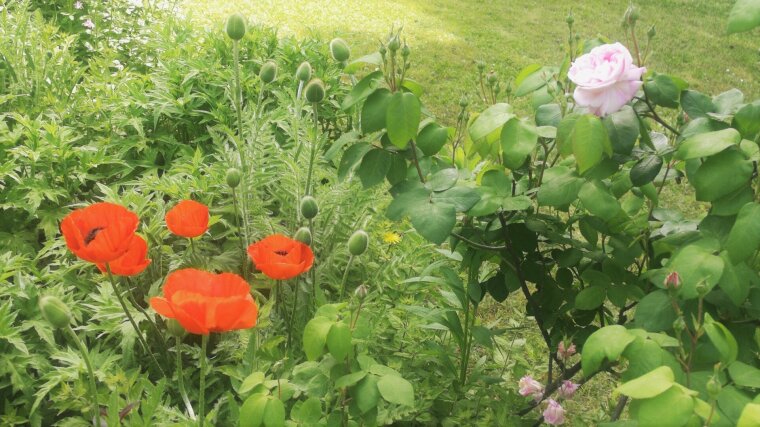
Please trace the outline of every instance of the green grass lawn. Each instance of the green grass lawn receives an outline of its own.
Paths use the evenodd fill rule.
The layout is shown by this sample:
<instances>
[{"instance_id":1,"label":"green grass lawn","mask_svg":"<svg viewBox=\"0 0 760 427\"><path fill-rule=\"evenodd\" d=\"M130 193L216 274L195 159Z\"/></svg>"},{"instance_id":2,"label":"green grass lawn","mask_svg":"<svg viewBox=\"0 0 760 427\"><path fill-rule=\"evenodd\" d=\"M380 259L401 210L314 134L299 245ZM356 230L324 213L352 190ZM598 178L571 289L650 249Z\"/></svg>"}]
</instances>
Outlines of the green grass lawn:
<instances>
[{"instance_id":1,"label":"green grass lawn","mask_svg":"<svg viewBox=\"0 0 760 427\"><path fill-rule=\"evenodd\" d=\"M336 36L346 39L353 47L353 58L372 52L393 25L403 25L408 42L413 49L414 68L410 75L426 87L426 107L446 120L456 116L458 96L463 93L475 94L475 61L482 59L505 80L516 75L522 68L532 63L555 64L561 61L567 37L565 17L572 6L577 29L583 39L599 35L626 42L620 22L629 0L586 0L570 2L561 0L389 0L324 0L316 1L274 0L239 0L224 2L205 0L183 0L184 8L189 15L203 25L221 29L226 16L239 11L253 22L278 28L284 34L317 34L327 39ZM760 55L757 30L751 33L725 36L726 19L734 0L639 0L640 15L639 30L642 39L652 23L658 30L648 68L684 78L697 90L715 94L733 87L740 88L750 100L760 95Z\"/></svg>"}]
</instances>

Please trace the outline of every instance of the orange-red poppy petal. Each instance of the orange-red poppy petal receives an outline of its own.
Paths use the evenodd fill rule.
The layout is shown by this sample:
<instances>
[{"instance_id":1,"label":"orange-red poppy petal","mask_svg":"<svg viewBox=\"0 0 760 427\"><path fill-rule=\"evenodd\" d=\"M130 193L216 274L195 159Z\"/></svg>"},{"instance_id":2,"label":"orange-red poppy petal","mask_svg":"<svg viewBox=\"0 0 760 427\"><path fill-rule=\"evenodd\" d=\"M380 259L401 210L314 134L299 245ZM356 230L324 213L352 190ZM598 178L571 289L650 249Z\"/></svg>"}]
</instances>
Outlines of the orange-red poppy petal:
<instances>
[{"instance_id":1,"label":"orange-red poppy petal","mask_svg":"<svg viewBox=\"0 0 760 427\"><path fill-rule=\"evenodd\" d=\"M251 244L248 248L248 253L256 268L272 279L281 280L289 279L309 270L312 266L314 257L310 247L298 241L279 234L273 234L258 242Z\"/></svg>"},{"instance_id":2,"label":"orange-red poppy petal","mask_svg":"<svg viewBox=\"0 0 760 427\"><path fill-rule=\"evenodd\" d=\"M61 230L67 245L72 252L80 258L90 262L101 263L113 261L123 255L128 249L139 222L137 215L122 206L111 203L101 202L73 211L61 221Z\"/></svg>"},{"instance_id":3,"label":"orange-red poppy petal","mask_svg":"<svg viewBox=\"0 0 760 427\"><path fill-rule=\"evenodd\" d=\"M205 233L208 228L209 218L209 210L207 206L201 203L191 200L182 200L166 214L165 218L167 226L172 233L179 236L189 238L197 237Z\"/></svg>"},{"instance_id":4,"label":"orange-red poppy petal","mask_svg":"<svg viewBox=\"0 0 760 427\"><path fill-rule=\"evenodd\" d=\"M108 263L112 273L119 276L133 276L138 274L145 270L150 265L151 260L147 258L148 248L147 243L142 237L135 235L132 239L129 248L123 255L115 260ZM106 263L97 263L98 269L102 272L107 272Z\"/></svg>"}]
</instances>

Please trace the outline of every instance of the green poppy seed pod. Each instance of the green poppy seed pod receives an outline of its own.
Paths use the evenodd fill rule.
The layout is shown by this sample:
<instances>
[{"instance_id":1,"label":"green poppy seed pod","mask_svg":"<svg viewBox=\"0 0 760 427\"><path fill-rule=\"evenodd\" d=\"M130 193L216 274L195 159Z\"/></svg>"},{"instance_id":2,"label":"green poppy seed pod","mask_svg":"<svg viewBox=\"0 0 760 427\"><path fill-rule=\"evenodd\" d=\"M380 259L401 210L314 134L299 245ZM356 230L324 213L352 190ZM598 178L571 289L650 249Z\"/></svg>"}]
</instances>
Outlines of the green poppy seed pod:
<instances>
[{"instance_id":1,"label":"green poppy seed pod","mask_svg":"<svg viewBox=\"0 0 760 427\"><path fill-rule=\"evenodd\" d=\"M391 53L395 53L401 46L400 47L400 42L397 36L393 36L389 41L388 45L388 49L389 49Z\"/></svg>"},{"instance_id":2,"label":"green poppy seed pod","mask_svg":"<svg viewBox=\"0 0 760 427\"><path fill-rule=\"evenodd\" d=\"M311 78L312 72L312 67L308 61L303 61L299 66L296 72L296 76L299 81L303 82L307 82Z\"/></svg>"},{"instance_id":3,"label":"green poppy seed pod","mask_svg":"<svg viewBox=\"0 0 760 427\"><path fill-rule=\"evenodd\" d=\"M166 321L167 329L170 334L175 337L182 338L187 335L187 332L176 319L171 318Z\"/></svg>"},{"instance_id":4,"label":"green poppy seed pod","mask_svg":"<svg viewBox=\"0 0 760 427\"><path fill-rule=\"evenodd\" d=\"M238 14L234 14L228 17L226 25L226 31L228 36L233 40L237 41L243 38L246 32L246 28L245 19L242 15Z\"/></svg>"},{"instance_id":5,"label":"green poppy seed pod","mask_svg":"<svg viewBox=\"0 0 760 427\"><path fill-rule=\"evenodd\" d=\"M476 61L476 65L479 72L481 73L485 70L486 66L485 62L481 60L477 60L479 61Z\"/></svg>"},{"instance_id":6,"label":"green poppy seed pod","mask_svg":"<svg viewBox=\"0 0 760 427\"><path fill-rule=\"evenodd\" d=\"M270 60L263 64L259 72L259 76L262 81L267 84L273 82L277 76L277 72L278 68L275 62Z\"/></svg>"},{"instance_id":7,"label":"green poppy seed pod","mask_svg":"<svg viewBox=\"0 0 760 427\"><path fill-rule=\"evenodd\" d=\"M324 84L321 79L315 78L310 81L306 86L304 90L305 97L308 102L314 103L318 103L322 101L325 96L325 88Z\"/></svg>"},{"instance_id":8,"label":"green poppy seed pod","mask_svg":"<svg viewBox=\"0 0 760 427\"><path fill-rule=\"evenodd\" d=\"M714 400L716 400L722 389L722 385L720 383L715 377L711 377L706 384L706 390L709 397Z\"/></svg>"},{"instance_id":9,"label":"green poppy seed pod","mask_svg":"<svg viewBox=\"0 0 760 427\"><path fill-rule=\"evenodd\" d=\"M647 36L649 39L653 39L656 35L656 29L655 25L652 25L649 29L647 33Z\"/></svg>"},{"instance_id":10,"label":"green poppy seed pod","mask_svg":"<svg viewBox=\"0 0 760 427\"><path fill-rule=\"evenodd\" d=\"M54 328L59 329L65 328L69 326L71 319L71 314L69 308L58 298L51 296L43 296L38 303L42 314L46 321L48 321Z\"/></svg>"},{"instance_id":11,"label":"green poppy seed pod","mask_svg":"<svg viewBox=\"0 0 760 427\"><path fill-rule=\"evenodd\" d=\"M315 198L307 195L302 198L300 205L301 212L304 218L308 219L312 219L317 216L319 210L317 202Z\"/></svg>"},{"instance_id":12,"label":"green poppy seed pod","mask_svg":"<svg viewBox=\"0 0 760 427\"><path fill-rule=\"evenodd\" d=\"M348 60L350 56L350 49L348 45L344 40L339 38L335 38L330 42L329 47L331 55L336 62L343 62Z\"/></svg>"},{"instance_id":13,"label":"green poppy seed pod","mask_svg":"<svg viewBox=\"0 0 760 427\"><path fill-rule=\"evenodd\" d=\"M355 256L359 256L366 252L368 245L368 241L369 235L363 230L358 230L349 237L348 243L348 248L351 255Z\"/></svg>"},{"instance_id":14,"label":"green poppy seed pod","mask_svg":"<svg viewBox=\"0 0 760 427\"><path fill-rule=\"evenodd\" d=\"M570 11L566 18L566 23L569 25L567 26L572 26L574 23L574 17L572 11Z\"/></svg>"},{"instance_id":15,"label":"green poppy seed pod","mask_svg":"<svg viewBox=\"0 0 760 427\"><path fill-rule=\"evenodd\" d=\"M234 189L240 184L241 178L241 172L236 168L229 168L226 173L226 182L229 187Z\"/></svg>"},{"instance_id":16,"label":"green poppy seed pod","mask_svg":"<svg viewBox=\"0 0 760 427\"><path fill-rule=\"evenodd\" d=\"M311 245L312 241L312 233L308 227L300 227L294 235L294 239L303 243L307 245Z\"/></svg>"}]
</instances>

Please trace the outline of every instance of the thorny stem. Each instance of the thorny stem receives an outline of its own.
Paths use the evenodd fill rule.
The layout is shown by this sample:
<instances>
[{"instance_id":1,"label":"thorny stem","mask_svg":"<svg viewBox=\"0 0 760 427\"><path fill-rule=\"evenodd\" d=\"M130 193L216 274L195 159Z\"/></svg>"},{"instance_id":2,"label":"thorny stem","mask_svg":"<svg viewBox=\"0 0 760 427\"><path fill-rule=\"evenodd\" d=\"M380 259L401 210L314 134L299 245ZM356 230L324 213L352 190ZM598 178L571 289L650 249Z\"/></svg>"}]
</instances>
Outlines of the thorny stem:
<instances>
[{"instance_id":1,"label":"thorny stem","mask_svg":"<svg viewBox=\"0 0 760 427\"><path fill-rule=\"evenodd\" d=\"M137 336L137 337L144 349L160 372L166 379L166 374L151 351L137 324L128 309L123 297L119 291L110 268L110 263L105 263L108 276L114 292L123 310L131 324Z\"/></svg>"},{"instance_id":2,"label":"thorny stem","mask_svg":"<svg viewBox=\"0 0 760 427\"><path fill-rule=\"evenodd\" d=\"M85 363L88 373L89 385L91 390L94 416L95 425L99 427L101 426L100 417L100 407L98 401L97 387L93 367L87 349L79 338L70 326L66 326L66 331L70 336L72 340L78 348Z\"/></svg>"}]
</instances>

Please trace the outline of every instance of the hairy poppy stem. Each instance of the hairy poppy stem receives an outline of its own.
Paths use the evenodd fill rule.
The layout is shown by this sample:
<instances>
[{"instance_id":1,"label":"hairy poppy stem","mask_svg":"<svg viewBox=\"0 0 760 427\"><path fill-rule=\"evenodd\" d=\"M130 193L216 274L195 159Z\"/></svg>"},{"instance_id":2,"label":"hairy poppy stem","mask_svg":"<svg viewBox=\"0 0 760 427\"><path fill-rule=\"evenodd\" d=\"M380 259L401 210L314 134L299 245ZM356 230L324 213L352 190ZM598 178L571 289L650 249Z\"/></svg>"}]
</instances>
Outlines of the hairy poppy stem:
<instances>
[{"instance_id":1,"label":"hairy poppy stem","mask_svg":"<svg viewBox=\"0 0 760 427\"><path fill-rule=\"evenodd\" d=\"M201 366L199 394L199 406L198 423L199 427L203 427L205 419L205 385L207 366L207 346L209 338L209 335L203 335L202 338L200 361Z\"/></svg>"},{"instance_id":2,"label":"hairy poppy stem","mask_svg":"<svg viewBox=\"0 0 760 427\"><path fill-rule=\"evenodd\" d=\"M287 350L289 353L291 349L292 335L293 325L295 321L295 314L297 309L299 290L299 277L296 277L294 285L294 296L290 316L290 320L288 324L288 333L287 346Z\"/></svg>"},{"instance_id":3,"label":"hairy poppy stem","mask_svg":"<svg viewBox=\"0 0 760 427\"><path fill-rule=\"evenodd\" d=\"M165 378L167 377L163 369L151 351L137 324L129 311L124 299L117 286L109 264L110 263L105 264L111 285L123 310L136 333L137 337L144 349L149 355L154 364Z\"/></svg>"},{"instance_id":4,"label":"hairy poppy stem","mask_svg":"<svg viewBox=\"0 0 760 427\"><path fill-rule=\"evenodd\" d=\"M194 420L196 417L189 398L186 391L184 383L184 376L182 363L181 346L181 337L175 337L176 348L175 348L177 356L176 359L176 367L178 380L178 384L179 390L187 411L190 418Z\"/></svg>"},{"instance_id":5,"label":"hairy poppy stem","mask_svg":"<svg viewBox=\"0 0 760 427\"><path fill-rule=\"evenodd\" d=\"M319 142L318 110L318 104L313 102L312 109L313 107L314 129L314 134L311 149L308 169L307 176L305 194L308 195L313 195L313 186L311 182L313 172L313 168L316 156L316 149Z\"/></svg>"},{"instance_id":6,"label":"hairy poppy stem","mask_svg":"<svg viewBox=\"0 0 760 427\"><path fill-rule=\"evenodd\" d=\"M72 340L78 348L85 363L87 370L88 370L89 384L91 391L94 410L93 408L95 425L99 427L101 426L100 417L100 408L98 402L97 388L94 371L92 365L87 348L85 346L70 326L66 326L65 330L68 333Z\"/></svg>"},{"instance_id":7,"label":"hairy poppy stem","mask_svg":"<svg viewBox=\"0 0 760 427\"><path fill-rule=\"evenodd\" d=\"M231 188L232 194L234 212L235 224L238 230L242 231L243 237L240 241L242 259L243 261L243 277L247 282L248 278L248 271L249 261L247 255L245 246L248 241L247 232L246 228L241 226L238 216L239 210L238 206L237 195L234 188Z\"/></svg>"},{"instance_id":8,"label":"hairy poppy stem","mask_svg":"<svg viewBox=\"0 0 760 427\"><path fill-rule=\"evenodd\" d=\"M354 259L354 255L351 255L348 262L342 278L341 284L340 297L341 301L344 297L346 288L348 274Z\"/></svg>"}]
</instances>

